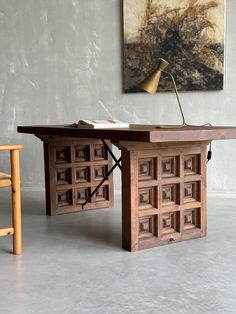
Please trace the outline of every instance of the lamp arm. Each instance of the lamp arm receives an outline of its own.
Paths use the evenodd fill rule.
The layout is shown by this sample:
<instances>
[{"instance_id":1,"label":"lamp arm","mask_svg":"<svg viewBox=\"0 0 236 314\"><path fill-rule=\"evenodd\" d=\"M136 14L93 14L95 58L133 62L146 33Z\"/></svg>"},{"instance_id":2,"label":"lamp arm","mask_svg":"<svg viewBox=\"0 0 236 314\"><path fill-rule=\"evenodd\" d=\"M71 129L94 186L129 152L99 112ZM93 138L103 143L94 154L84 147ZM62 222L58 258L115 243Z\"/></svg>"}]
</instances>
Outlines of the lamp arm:
<instances>
[{"instance_id":1,"label":"lamp arm","mask_svg":"<svg viewBox=\"0 0 236 314\"><path fill-rule=\"evenodd\" d=\"M162 71L162 72L167 74L171 77L175 92L178 103L182 118L182 125L185 126L187 125L185 121L185 119L183 111L180 100L176 84L174 77L171 73L166 71Z\"/></svg>"}]
</instances>

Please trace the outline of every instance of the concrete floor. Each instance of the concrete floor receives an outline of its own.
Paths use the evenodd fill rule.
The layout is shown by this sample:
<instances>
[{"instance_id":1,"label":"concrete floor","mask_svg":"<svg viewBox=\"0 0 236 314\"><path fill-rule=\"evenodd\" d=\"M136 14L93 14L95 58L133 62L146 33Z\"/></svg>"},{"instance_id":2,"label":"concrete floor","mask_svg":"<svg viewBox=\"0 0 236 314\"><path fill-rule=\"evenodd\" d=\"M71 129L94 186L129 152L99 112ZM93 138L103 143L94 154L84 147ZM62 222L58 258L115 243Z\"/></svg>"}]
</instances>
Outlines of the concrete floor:
<instances>
[{"instance_id":1,"label":"concrete floor","mask_svg":"<svg viewBox=\"0 0 236 314\"><path fill-rule=\"evenodd\" d=\"M199 239L132 253L127 252L121 249L121 217L120 204L118 200L116 208L50 217L44 216L45 206L43 192L23 192L24 252L22 256L15 256L10 253L11 247L11 238L0 238L0 313L28 314L48 313L52 314L97 313L173 313L177 314L188 313L194 314L207 313L221 314L236 313L236 200L226 199L210 199L208 203L208 238ZM0 195L0 226L5 226L10 222L9 207L7 203L8 192L2 191Z\"/></svg>"}]
</instances>

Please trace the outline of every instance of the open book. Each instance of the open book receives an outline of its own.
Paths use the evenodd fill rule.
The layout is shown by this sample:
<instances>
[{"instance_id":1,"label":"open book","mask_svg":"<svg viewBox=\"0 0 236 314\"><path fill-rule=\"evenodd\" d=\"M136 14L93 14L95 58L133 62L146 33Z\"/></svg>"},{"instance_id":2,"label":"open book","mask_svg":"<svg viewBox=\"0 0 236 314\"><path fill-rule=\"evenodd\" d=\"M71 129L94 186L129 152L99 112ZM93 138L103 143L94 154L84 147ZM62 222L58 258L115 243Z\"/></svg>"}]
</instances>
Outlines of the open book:
<instances>
[{"instance_id":1,"label":"open book","mask_svg":"<svg viewBox=\"0 0 236 314\"><path fill-rule=\"evenodd\" d=\"M129 124L118 120L113 119L115 120L79 120L78 125L78 127L82 127L99 129L106 128L129 128Z\"/></svg>"}]
</instances>

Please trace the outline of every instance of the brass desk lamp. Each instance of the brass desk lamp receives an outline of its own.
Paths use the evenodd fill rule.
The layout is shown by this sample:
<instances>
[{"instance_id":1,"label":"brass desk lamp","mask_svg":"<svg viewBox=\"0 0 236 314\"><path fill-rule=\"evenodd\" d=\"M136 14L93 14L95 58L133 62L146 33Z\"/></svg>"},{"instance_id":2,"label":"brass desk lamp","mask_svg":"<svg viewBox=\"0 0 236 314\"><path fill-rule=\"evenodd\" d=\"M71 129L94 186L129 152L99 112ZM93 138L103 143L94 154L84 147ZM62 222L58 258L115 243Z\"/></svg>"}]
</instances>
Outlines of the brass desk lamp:
<instances>
[{"instance_id":1,"label":"brass desk lamp","mask_svg":"<svg viewBox=\"0 0 236 314\"><path fill-rule=\"evenodd\" d=\"M155 94L157 92L162 72L169 75L171 77L175 92L182 118L182 124L180 125L162 125L156 127L169 128L174 128L179 127L190 126L185 122L185 118L184 115L179 96L175 80L173 75L169 72L165 71L165 68L170 64L165 60L161 58L160 57L160 61L159 65L155 71L138 85L139 88L151 94Z\"/></svg>"}]
</instances>

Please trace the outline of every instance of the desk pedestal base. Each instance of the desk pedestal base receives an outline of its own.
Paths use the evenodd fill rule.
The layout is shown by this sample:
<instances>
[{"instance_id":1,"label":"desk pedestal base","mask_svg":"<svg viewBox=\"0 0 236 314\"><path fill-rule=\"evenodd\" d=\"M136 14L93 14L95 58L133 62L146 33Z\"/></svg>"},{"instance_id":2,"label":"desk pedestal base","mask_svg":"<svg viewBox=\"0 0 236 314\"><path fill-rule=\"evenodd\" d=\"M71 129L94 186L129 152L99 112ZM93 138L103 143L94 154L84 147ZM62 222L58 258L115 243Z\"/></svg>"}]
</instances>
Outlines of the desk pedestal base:
<instances>
[{"instance_id":1,"label":"desk pedestal base","mask_svg":"<svg viewBox=\"0 0 236 314\"><path fill-rule=\"evenodd\" d=\"M122 151L122 242L123 248L132 251L176 242L206 236L206 147L208 142L191 142L160 144L125 142L120 142L119 147Z\"/></svg>"},{"instance_id":2,"label":"desk pedestal base","mask_svg":"<svg viewBox=\"0 0 236 314\"><path fill-rule=\"evenodd\" d=\"M112 207L114 202L113 181L112 174L89 200L85 206L82 205L91 194L104 177L112 165L112 159L105 149L101 140L95 139L80 139L56 137L52 137L40 136L44 143L45 179L46 192L47 214L52 215L108 207ZM108 140L107 142L111 149L111 144Z\"/></svg>"}]
</instances>

